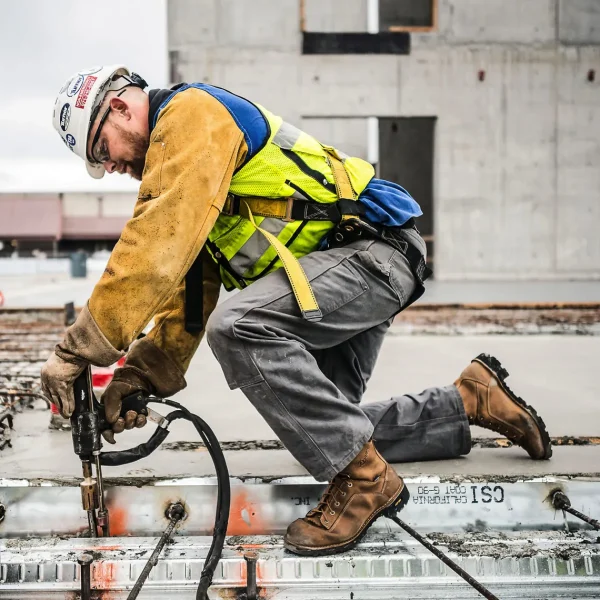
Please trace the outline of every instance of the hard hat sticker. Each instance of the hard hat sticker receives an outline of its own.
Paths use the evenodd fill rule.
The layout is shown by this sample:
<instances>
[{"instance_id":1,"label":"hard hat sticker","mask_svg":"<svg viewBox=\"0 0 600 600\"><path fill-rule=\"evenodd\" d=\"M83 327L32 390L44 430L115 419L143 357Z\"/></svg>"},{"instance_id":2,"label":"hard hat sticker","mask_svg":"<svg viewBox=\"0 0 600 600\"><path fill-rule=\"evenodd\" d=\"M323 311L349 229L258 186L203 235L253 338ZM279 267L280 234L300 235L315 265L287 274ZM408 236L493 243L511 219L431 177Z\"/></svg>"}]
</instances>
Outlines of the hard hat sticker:
<instances>
[{"instance_id":1,"label":"hard hat sticker","mask_svg":"<svg viewBox=\"0 0 600 600\"><path fill-rule=\"evenodd\" d=\"M71 114L71 104L67 103L63 105L60 114L60 124L62 131L66 131L69 126Z\"/></svg>"},{"instance_id":2,"label":"hard hat sticker","mask_svg":"<svg viewBox=\"0 0 600 600\"><path fill-rule=\"evenodd\" d=\"M70 149L72 150L76 143L76 141L73 135L71 134L67 134L66 137L66 142Z\"/></svg>"},{"instance_id":3,"label":"hard hat sticker","mask_svg":"<svg viewBox=\"0 0 600 600\"><path fill-rule=\"evenodd\" d=\"M88 98L90 91L98 77L92 76L87 76L83 85L76 100L75 106L82 109L84 108Z\"/></svg>"},{"instance_id":4,"label":"hard hat sticker","mask_svg":"<svg viewBox=\"0 0 600 600\"><path fill-rule=\"evenodd\" d=\"M67 96L72 97L79 91L84 81L84 75L77 75L72 81L68 88L67 92Z\"/></svg>"}]
</instances>

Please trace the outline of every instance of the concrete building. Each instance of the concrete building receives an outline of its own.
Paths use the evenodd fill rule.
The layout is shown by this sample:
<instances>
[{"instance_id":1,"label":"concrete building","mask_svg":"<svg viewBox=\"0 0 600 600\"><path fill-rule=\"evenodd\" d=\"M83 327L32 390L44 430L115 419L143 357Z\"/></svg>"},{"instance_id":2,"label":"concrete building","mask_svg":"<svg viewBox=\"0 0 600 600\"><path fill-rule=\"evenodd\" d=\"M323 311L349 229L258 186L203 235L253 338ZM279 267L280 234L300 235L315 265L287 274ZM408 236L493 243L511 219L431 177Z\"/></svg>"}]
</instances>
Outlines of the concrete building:
<instances>
[{"instance_id":1,"label":"concrete building","mask_svg":"<svg viewBox=\"0 0 600 600\"><path fill-rule=\"evenodd\" d=\"M91 252L102 250L111 250L118 239L123 227L132 214L137 196L138 183L122 177L105 177L99 182L89 177L83 164L77 159L76 170L71 169L60 160L54 161L16 161L11 164L10 178L2 178L0 172L0 258L13 255L28 256L39 251L49 256L59 256L81 248Z\"/></svg>"},{"instance_id":2,"label":"concrete building","mask_svg":"<svg viewBox=\"0 0 600 600\"><path fill-rule=\"evenodd\" d=\"M132 214L136 195L111 193L71 193L31 194L0 194L0 213L4 216L0 225L0 240L3 244L0 255L9 255L16 251L22 256L26 256L33 250L38 250L50 255L54 255L82 248L89 251L110 250L116 242L125 224Z\"/></svg>"},{"instance_id":3,"label":"concrete building","mask_svg":"<svg viewBox=\"0 0 600 600\"><path fill-rule=\"evenodd\" d=\"M208 0L168 0L171 80L211 82L259 102L327 142L376 163L380 175L400 182L419 200L427 213L421 225L433 248L435 273L439 279L600 279L600 10L599 0L432 0Z\"/></svg>"}]
</instances>

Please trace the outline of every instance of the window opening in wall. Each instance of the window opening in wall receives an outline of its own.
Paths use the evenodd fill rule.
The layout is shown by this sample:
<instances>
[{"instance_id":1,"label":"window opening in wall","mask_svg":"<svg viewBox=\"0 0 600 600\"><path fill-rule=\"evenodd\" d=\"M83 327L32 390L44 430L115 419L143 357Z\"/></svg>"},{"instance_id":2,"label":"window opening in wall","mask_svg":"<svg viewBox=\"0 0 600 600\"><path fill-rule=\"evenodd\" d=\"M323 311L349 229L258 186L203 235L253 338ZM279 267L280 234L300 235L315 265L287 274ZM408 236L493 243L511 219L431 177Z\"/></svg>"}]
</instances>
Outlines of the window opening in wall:
<instances>
[{"instance_id":1,"label":"window opening in wall","mask_svg":"<svg viewBox=\"0 0 600 600\"><path fill-rule=\"evenodd\" d=\"M418 227L427 245L427 262L431 267L434 262L434 171L435 117L379 117L379 152L378 177L397 183L406 189L420 205L424 215L418 219Z\"/></svg>"},{"instance_id":2,"label":"window opening in wall","mask_svg":"<svg viewBox=\"0 0 600 600\"><path fill-rule=\"evenodd\" d=\"M379 0L379 25L381 31L402 32L425 32L437 29L438 6L438 0Z\"/></svg>"},{"instance_id":3,"label":"window opening in wall","mask_svg":"<svg viewBox=\"0 0 600 600\"><path fill-rule=\"evenodd\" d=\"M367 160L375 167L377 177L397 183L406 189L415 199L421 207L423 214L417 221L419 229L427 245L428 263L432 267L434 258L434 178L435 132L436 117L387 117L323 116L311 115L302 118L302 129L317 138L320 142L332 145L347 154Z\"/></svg>"},{"instance_id":4,"label":"window opening in wall","mask_svg":"<svg viewBox=\"0 0 600 600\"><path fill-rule=\"evenodd\" d=\"M78 250L83 250L91 255L96 252L111 252L116 244L118 240L114 239L100 239L92 240L88 239L74 238L75 239L61 240L58 243L58 249L61 254L67 255Z\"/></svg>"},{"instance_id":5,"label":"window opening in wall","mask_svg":"<svg viewBox=\"0 0 600 600\"><path fill-rule=\"evenodd\" d=\"M381 30L379 26L379 0L365 0L361 2L346 0L300 0L300 27L303 39L302 54L410 54L410 34L405 31Z\"/></svg>"},{"instance_id":6,"label":"window opening in wall","mask_svg":"<svg viewBox=\"0 0 600 600\"><path fill-rule=\"evenodd\" d=\"M338 33L304 32L303 39L302 54L396 54L405 55L410 53L410 39L408 33L394 32L383 32L378 34L362 33Z\"/></svg>"}]
</instances>

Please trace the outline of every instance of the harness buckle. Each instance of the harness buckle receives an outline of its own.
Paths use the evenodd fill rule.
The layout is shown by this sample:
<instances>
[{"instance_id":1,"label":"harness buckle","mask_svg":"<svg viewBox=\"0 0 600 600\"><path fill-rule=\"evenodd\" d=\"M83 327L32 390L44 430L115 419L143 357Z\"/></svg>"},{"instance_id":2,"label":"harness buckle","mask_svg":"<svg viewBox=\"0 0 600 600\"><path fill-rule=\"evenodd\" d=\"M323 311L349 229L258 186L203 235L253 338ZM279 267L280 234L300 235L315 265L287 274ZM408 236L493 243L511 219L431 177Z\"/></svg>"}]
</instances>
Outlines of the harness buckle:
<instances>
[{"instance_id":1,"label":"harness buckle","mask_svg":"<svg viewBox=\"0 0 600 600\"><path fill-rule=\"evenodd\" d=\"M221 212L221 214L228 216L234 216L235 206L236 202L235 201L235 197L232 193L228 193L226 197L225 203Z\"/></svg>"},{"instance_id":2,"label":"harness buckle","mask_svg":"<svg viewBox=\"0 0 600 600\"><path fill-rule=\"evenodd\" d=\"M294 201L295 200L291 197L290 196L287 200L285 216L281 219L285 222L293 222L295 219L292 218L292 212Z\"/></svg>"}]
</instances>

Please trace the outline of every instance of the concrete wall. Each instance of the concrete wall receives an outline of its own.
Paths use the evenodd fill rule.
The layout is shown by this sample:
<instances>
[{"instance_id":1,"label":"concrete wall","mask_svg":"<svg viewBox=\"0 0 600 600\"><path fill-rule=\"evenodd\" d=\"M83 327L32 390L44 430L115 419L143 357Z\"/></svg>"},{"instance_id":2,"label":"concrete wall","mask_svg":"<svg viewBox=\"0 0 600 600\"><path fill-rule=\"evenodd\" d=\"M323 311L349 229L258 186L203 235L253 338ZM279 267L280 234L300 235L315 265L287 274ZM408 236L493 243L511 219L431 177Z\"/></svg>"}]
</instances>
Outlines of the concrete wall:
<instances>
[{"instance_id":1,"label":"concrete wall","mask_svg":"<svg viewBox=\"0 0 600 600\"><path fill-rule=\"evenodd\" d=\"M600 278L600 28L600 1L588 0L440 0L438 32L413 34L410 56L370 55L302 56L299 0L169 0L169 45L178 79L210 82L249 97L326 140L360 156L367 156L367 116L436 116L435 269L439 279L533 279ZM305 28L315 31L366 31L366 2L358 0L306 0Z\"/></svg>"},{"instance_id":2,"label":"concrete wall","mask_svg":"<svg viewBox=\"0 0 600 600\"><path fill-rule=\"evenodd\" d=\"M67 193L42 195L30 194L0 194L0 239L10 240L41 239L50 240L73 239L118 239L123 227L132 214L136 200L136 194L118 193ZM31 219L30 215L36 215L37 219Z\"/></svg>"}]
</instances>

